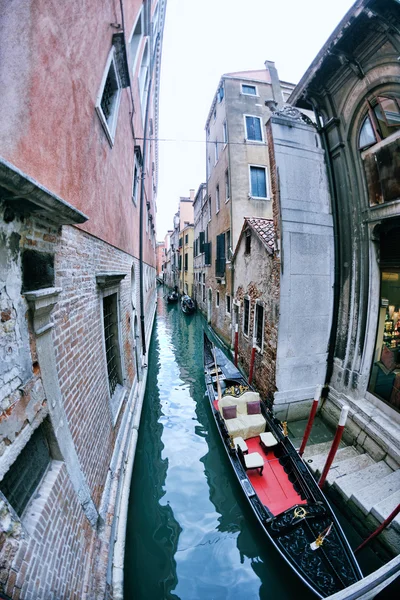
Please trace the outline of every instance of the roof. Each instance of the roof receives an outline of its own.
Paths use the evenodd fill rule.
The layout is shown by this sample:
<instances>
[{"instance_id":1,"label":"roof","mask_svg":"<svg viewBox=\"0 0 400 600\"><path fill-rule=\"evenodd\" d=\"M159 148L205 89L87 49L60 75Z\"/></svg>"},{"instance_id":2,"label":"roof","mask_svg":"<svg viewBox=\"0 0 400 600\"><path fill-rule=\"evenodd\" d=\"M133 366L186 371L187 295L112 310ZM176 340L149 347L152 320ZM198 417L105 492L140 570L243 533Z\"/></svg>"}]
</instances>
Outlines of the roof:
<instances>
[{"instance_id":1,"label":"roof","mask_svg":"<svg viewBox=\"0 0 400 600\"><path fill-rule=\"evenodd\" d=\"M246 217L240 234L233 258L233 260L236 258L241 238L247 228L250 228L254 232L266 249L269 254L273 254L275 247L275 231L273 219L260 218L256 217Z\"/></svg>"},{"instance_id":2,"label":"roof","mask_svg":"<svg viewBox=\"0 0 400 600\"><path fill-rule=\"evenodd\" d=\"M301 104L302 97L306 92L312 81L321 68L326 59L331 58L335 48L343 39L346 33L353 28L352 26L356 19L365 12L366 8L374 0L357 0L345 15L326 42L291 94L288 100L291 105Z\"/></svg>"}]
</instances>

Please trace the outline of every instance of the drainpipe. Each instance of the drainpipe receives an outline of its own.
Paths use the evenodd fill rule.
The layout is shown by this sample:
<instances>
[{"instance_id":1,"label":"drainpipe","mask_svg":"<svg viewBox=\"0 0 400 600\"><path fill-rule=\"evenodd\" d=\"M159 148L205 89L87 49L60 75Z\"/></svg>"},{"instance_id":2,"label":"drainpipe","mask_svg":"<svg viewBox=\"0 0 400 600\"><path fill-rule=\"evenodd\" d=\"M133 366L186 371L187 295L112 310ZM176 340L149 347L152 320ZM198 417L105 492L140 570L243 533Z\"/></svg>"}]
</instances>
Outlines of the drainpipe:
<instances>
[{"instance_id":1,"label":"drainpipe","mask_svg":"<svg viewBox=\"0 0 400 600\"><path fill-rule=\"evenodd\" d=\"M143 162L141 176L140 199L140 214L139 243L139 269L140 275L139 279L140 289L140 317L142 346L142 355L146 354L145 319L144 314L144 301L143 278L143 229L144 207L144 178L145 176L144 169L146 162L147 138L148 118L150 106L151 91L153 80L153 70L155 61L151 59L150 70L149 85L148 90L146 104L143 148ZM153 55L157 52L160 39L160 33L157 33L155 48Z\"/></svg>"},{"instance_id":2,"label":"drainpipe","mask_svg":"<svg viewBox=\"0 0 400 600\"><path fill-rule=\"evenodd\" d=\"M333 373L334 357L336 344L339 313L340 283L340 272L339 268L340 260L340 252L338 222L337 209L337 192L333 174L332 161L329 152L329 147L325 127L320 125L320 114L317 105L314 101L310 100L316 119L318 132L321 136L322 144L325 155L329 187L331 191L332 212L334 232L334 273L333 296L333 305L332 322L328 345L328 349L327 368L324 385L321 396L324 401L328 394L327 390Z\"/></svg>"}]
</instances>

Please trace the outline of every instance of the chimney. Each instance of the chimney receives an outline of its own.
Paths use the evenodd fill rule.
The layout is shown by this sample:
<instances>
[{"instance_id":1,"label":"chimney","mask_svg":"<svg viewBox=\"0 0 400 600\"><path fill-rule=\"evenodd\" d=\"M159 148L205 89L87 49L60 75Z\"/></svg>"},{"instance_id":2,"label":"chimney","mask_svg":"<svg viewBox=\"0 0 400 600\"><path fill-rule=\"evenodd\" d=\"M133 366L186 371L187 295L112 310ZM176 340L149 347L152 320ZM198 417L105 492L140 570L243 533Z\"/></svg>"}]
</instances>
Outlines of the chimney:
<instances>
[{"instance_id":1,"label":"chimney","mask_svg":"<svg viewBox=\"0 0 400 600\"><path fill-rule=\"evenodd\" d=\"M284 101L282 93L278 74L277 70L273 61L269 61L265 61L265 66L269 73L271 78L272 90L273 98L276 103L276 107L278 110L283 107Z\"/></svg>"},{"instance_id":2,"label":"chimney","mask_svg":"<svg viewBox=\"0 0 400 600\"><path fill-rule=\"evenodd\" d=\"M190 200L193 202L194 201L195 191L194 189L190 189L189 192L190 190Z\"/></svg>"}]
</instances>

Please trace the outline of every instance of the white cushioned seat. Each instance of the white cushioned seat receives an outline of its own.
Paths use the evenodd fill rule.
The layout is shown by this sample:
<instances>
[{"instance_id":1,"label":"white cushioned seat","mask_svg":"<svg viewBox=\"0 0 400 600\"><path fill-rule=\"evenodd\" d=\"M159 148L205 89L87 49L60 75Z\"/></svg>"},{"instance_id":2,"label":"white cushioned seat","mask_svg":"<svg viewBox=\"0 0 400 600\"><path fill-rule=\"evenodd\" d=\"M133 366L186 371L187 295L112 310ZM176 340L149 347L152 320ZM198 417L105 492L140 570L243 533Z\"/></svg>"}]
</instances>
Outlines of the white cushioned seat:
<instances>
[{"instance_id":1,"label":"white cushioned seat","mask_svg":"<svg viewBox=\"0 0 400 600\"><path fill-rule=\"evenodd\" d=\"M232 419L224 419L229 435L234 438L241 437L245 440L256 436L265 431L266 421L261 413L249 415L247 413L247 402L251 401L260 400L260 395L256 392L245 392L242 396L236 397L228 395L223 397L218 403L218 408L222 416L222 408L225 406L229 406L236 405L237 409L237 417Z\"/></svg>"},{"instance_id":2,"label":"white cushioned seat","mask_svg":"<svg viewBox=\"0 0 400 600\"><path fill-rule=\"evenodd\" d=\"M263 466L264 465L264 461L261 455L257 452L254 452L249 454L244 457L245 463L247 469L254 468L259 468Z\"/></svg>"},{"instance_id":3,"label":"white cushioned seat","mask_svg":"<svg viewBox=\"0 0 400 600\"><path fill-rule=\"evenodd\" d=\"M233 438L233 441L234 445L237 449L239 446L243 453L247 453L248 451L248 447L245 441L241 436Z\"/></svg>"},{"instance_id":4,"label":"white cushioned seat","mask_svg":"<svg viewBox=\"0 0 400 600\"><path fill-rule=\"evenodd\" d=\"M268 448L276 446L279 443L271 432L262 432L264 433L260 433L260 440L261 444Z\"/></svg>"}]
</instances>

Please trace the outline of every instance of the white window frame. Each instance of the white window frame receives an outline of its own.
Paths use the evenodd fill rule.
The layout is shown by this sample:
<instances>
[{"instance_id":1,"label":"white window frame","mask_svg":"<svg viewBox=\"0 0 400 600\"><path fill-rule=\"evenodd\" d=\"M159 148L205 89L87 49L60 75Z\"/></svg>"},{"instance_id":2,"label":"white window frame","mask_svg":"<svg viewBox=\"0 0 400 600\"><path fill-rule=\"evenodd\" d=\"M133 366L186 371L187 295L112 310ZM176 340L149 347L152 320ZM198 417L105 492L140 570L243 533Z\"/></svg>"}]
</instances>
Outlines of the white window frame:
<instances>
[{"instance_id":1,"label":"white window frame","mask_svg":"<svg viewBox=\"0 0 400 600\"><path fill-rule=\"evenodd\" d=\"M216 308L219 308L220 300L220 293L218 289L216 292Z\"/></svg>"},{"instance_id":2,"label":"white window frame","mask_svg":"<svg viewBox=\"0 0 400 600\"><path fill-rule=\"evenodd\" d=\"M214 142L215 146L214 145L215 153L215 160L214 165L216 165L219 159L219 151L218 146L218 142L217 140Z\"/></svg>"},{"instance_id":3,"label":"white window frame","mask_svg":"<svg viewBox=\"0 0 400 600\"><path fill-rule=\"evenodd\" d=\"M149 82L150 60L150 54L151 52L149 39L147 37L144 45L139 69L138 77L140 100L142 112L142 118L144 121L145 113L145 108L148 90ZM145 57L146 50L147 52Z\"/></svg>"},{"instance_id":4,"label":"white window frame","mask_svg":"<svg viewBox=\"0 0 400 600\"><path fill-rule=\"evenodd\" d=\"M228 137L227 122L228 121L224 120L223 125L223 136L224 148L225 148L228 142Z\"/></svg>"},{"instance_id":5,"label":"white window frame","mask_svg":"<svg viewBox=\"0 0 400 600\"><path fill-rule=\"evenodd\" d=\"M225 307L226 313L227 315L231 315L232 307L232 299L230 294L226 294L225 297ZM231 299L230 300L230 309L228 312L228 303L227 298Z\"/></svg>"},{"instance_id":6,"label":"white window frame","mask_svg":"<svg viewBox=\"0 0 400 600\"><path fill-rule=\"evenodd\" d=\"M140 49L141 45L144 35L144 16L143 5L139 12L132 28L128 43L129 55L131 59L132 65L132 75L136 74L135 73L138 62L138 57L140 53ZM141 26L141 32L140 36L138 40L134 58L132 62L132 49L131 47L134 34L134 32L140 20Z\"/></svg>"},{"instance_id":7,"label":"white window frame","mask_svg":"<svg viewBox=\"0 0 400 600\"><path fill-rule=\"evenodd\" d=\"M265 142L264 138L263 125L262 119L260 116L248 114L244 114L243 116L244 124L245 138L247 142L258 144L264 144ZM260 122L261 140L254 140L249 138L247 128L246 117L257 118Z\"/></svg>"},{"instance_id":8,"label":"white window frame","mask_svg":"<svg viewBox=\"0 0 400 600\"><path fill-rule=\"evenodd\" d=\"M250 327L251 307L251 300L249 296L245 295L243 299L243 318L242 329L244 337L249 338L250 334ZM248 330L246 334L245 330L245 300L248 300L249 304L248 325Z\"/></svg>"},{"instance_id":9,"label":"white window frame","mask_svg":"<svg viewBox=\"0 0 400 600\"><path fill-rule=\"evenodd\" d=\"M115 49L113 45L110 51L107 59L100 87L96 100L95 108L111 147L114 145L115 136L118 118L122 89L115 57ZM108 123L101 107L101 102L107 78L110 68L113 68L115 75L118 87L111 118L109 123Z\"/></svg>"},{"instance_id":10,"label":"white window frame","mask_svg":"<svg viewBox=\"0 0 400 600\"><path fill-rule=\"evenodd\" d=\"M226 170L225 168L224 176L225 186L225 203L227 203L230 199L230 191L231 193L230 186L230 177L229 166Z\"/></svg>"},{"instance_id":11,"label":"white window frame","mask_svg":"<svg viewBox=\"0 0 400 600\"><path fill-rule=\"evenodd\" d=\"M249 84L243 83L241 85L241 94L244 95L254 97L259 97L257 86L258 85L247 83ZM255 90L255 94L250 94L243 91L243 86L249 87L253 87Z\"/></svg>"},{"instance_id":12,"label":"white window frame","mask_svg":"<svg viewBox=\"0 0 400 600\"><path fill-rule=\"evenodd\" d=\"M134 159L134 168L132 186L132 198L133 202L137 207L137 202L140 185L141 175L141 168L138 160L135 154Z\"/></svg>"},{"instance_id":13,"label":"white window frame","mask_svg":"<svg viewBox=\"0 0 400 600\"><path fill-rule=\"evenodd\" d=\"M249 185L249 198L267 200L270 200L269 189L268 168L264 165L250 164L248 165ZM266 192L266 196L253 196L252 192L251 181L251 168L253 167L258 168L262 168L265 170Z\"/></svg>"},{"instance_id":14,"label":"white window frame","mask_svg":"<svg viewBox=\"0 0 400 600\"><path fill-rule=\"evenodd\" d=\"M217 184L216 187L215 197L216 201L216 214L218 214L220 210L220 191L219 184Z\"/></svg>"},{"instance_id":15,"label":"white window frame","mask_svg":"<svg viewBox=\"0 0 400 600\"><path fill-rule=\"evenodd\" d=\"M263 353L264 341L264 336L265 314L265 307L264 302L260 301L261 300L256 300L254 313L253 326L253 340L257 350L261 354ZM257 306L261 306L263 310L262 329L261 342L261 346L258 346L256 342L256 334L257 330L256 327L257 319L256 321L257 310Z\"/></svg>"}]
</instances>

